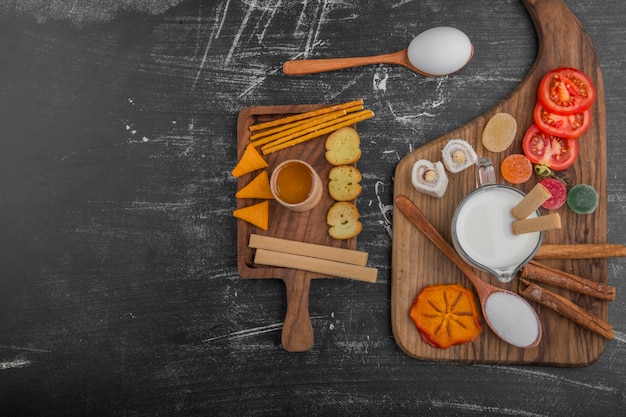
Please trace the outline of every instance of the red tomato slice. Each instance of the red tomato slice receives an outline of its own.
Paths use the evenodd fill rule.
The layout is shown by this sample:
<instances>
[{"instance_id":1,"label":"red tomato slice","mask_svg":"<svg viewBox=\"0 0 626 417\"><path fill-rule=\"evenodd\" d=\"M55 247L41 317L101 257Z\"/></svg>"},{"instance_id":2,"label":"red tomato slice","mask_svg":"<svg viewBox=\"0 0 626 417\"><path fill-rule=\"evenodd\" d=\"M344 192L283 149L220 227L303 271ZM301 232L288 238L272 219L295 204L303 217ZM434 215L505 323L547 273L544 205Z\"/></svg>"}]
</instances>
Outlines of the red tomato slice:
<instances>
[{"instance_id":1,"label":"red tomato slice","mask_svg":"<svg viewBox=\"0 0 626 417\"><path fill-rule=\"evenodd\" d=\"M592 113L590 108L582 112L568 115L562 115L548 111L539 101L535 106L534 115L534 122L540 130L550 135L568 139L573 139L578 138L587 131L591 123Z\"/></svg>"},{"instance_id":2,"label":"red tomato slice","mask_svg":"<svg viewBox=\"0 0 626 417\"><path fill-rule=\"evenodd\" d=\"M556 171L563 170L571 166L577 158L579 148L577 139L567 139L558 137L542 132L536 125L532 125L527 131L524 137L522 145L523 151L527 158L534 164L551 169Z\"/></svg>"},{"instance_id":3,"label":"red tomato slice","mask_svg":"<svg viewBox=\"0 0 626 417\"><path fill-rule=\"evenodd\" d=\"M591 107L596 95L596 91L592 81L587 75L577 69L569 68L558 68L547 73L540 82L538 89L538 98L548 111L562 115L569 114L580 113Z\"/></svg>"}]
</instances>

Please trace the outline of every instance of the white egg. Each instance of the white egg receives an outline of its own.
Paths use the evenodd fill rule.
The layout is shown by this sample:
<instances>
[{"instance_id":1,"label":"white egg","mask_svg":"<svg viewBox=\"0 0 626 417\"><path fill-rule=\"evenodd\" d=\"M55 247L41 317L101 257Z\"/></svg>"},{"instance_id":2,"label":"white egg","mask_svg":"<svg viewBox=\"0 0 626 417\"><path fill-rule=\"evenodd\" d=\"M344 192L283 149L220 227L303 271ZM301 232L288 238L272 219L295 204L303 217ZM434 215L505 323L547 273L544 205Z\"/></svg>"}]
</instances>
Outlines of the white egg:
<instances>
[{"instance_id":1,"label":"white egg","mask_svg":"<svg viewBox=\"0 0 626 417\"><path fill-rule=\"evenodd\" d=\"M421 33L412 40L408 48L408 57L411 63L421 71L430 75L443 75L452 73L457 71L466 65L473 55L473 47L470 40L465 33L455 28L443 26L429 29Z\"/></svg>"}]
</instances>

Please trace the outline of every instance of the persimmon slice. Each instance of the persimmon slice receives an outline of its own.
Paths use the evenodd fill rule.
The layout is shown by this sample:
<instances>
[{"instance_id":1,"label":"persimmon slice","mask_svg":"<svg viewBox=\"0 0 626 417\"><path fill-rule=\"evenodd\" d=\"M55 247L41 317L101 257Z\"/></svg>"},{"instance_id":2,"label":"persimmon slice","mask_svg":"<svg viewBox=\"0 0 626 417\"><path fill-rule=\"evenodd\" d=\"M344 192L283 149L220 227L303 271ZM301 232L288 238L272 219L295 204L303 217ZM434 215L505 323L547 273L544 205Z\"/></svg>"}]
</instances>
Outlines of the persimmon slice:
<instances>
[{"instance_id":1,"label":"persimmon slice","mask_svg":"<svg viewBox=\"0 0 626 417\"><path fill-rule=\"evenodd\" d=\"M442 284L425 287L415 299L409 313L423 340L430 345L439 348L446 349L455 345L475 341L482 332L482 327L472 291L459 284Z\"/></svg>"}]
</instances>

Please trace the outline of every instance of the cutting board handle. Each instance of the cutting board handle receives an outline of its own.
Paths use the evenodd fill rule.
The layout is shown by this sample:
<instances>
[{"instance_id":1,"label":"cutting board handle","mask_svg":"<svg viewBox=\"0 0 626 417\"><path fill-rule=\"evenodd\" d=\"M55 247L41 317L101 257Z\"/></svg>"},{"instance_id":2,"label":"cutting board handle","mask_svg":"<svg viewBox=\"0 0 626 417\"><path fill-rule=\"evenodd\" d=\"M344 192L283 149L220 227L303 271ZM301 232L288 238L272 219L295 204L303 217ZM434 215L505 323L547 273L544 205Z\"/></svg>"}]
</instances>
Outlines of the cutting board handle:
<instances>
[{"instance_id":1,"label":"cutting board handle","mask_svg":"<svg viewBox=\"0 0 626 417\"><path fill-rule=\"evenodd\" d=\"M562 66L572 66L574 63L568 61L570 55L567 50L573 42L570 40L578 36L588 37L582 25L563 0L522 0L522 1L534 25L538 39L538 52L535 67L539 65L544 64L543 60L551 62L553 68L556 62L563 60L560 64ZM531 70L528 75L532 75L541 76L546 70L551 68L546 67L535 70ZM558 25L554 23L554 19L559 19ZM593 45L589 39L586 44ZM595 50L591 50L595 55Z\"/></svg>"},{"instance_id":2,"label":"cutting board handle","mask_svg":"<svg viewBox=\"0 0 626 417\"><path fill-rule=\"evenodd\" d=\"M312 326L309 315L309 292L311 279L305 271L296 270L293 277L284 279L286 290L287 308L282 331L281 341L284 349L291 352L301 352L310 350L313 345L314 339Z\"/></svg>"}]
</instances>

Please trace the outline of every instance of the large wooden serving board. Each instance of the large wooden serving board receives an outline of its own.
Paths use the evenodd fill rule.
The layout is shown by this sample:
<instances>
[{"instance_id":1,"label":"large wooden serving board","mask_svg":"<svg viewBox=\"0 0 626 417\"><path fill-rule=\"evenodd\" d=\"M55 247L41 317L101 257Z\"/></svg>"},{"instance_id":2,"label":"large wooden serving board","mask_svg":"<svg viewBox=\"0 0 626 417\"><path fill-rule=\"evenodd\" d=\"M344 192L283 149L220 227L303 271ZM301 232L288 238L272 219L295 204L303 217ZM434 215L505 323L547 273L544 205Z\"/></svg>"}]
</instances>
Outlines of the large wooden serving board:
<instances>
[{"instance_id":1,"label":"large wooden serving board","mask_svg":"<svg viewBox=\"0 0 626 417\"><path fill-rule=\"evenodd\" d=\"M532 123L532 112L537 99L537 86L543 75L551 69L567 66L580 69L590 76L597 88L597 97L593 109L593 124L580 140L580 153L576 164L562 174L569 183L586 183L594 186L600 196L600 204L592 215L576 215L565 206L558 210L562 220L563 229L545 232L544 243L606 243L607 226L606 145L605 99L601 72L595 50L590 39L577 19L561 0L523 0L536 28L538 39L538 55L533 67L518 87L506 98L482 116L408 154L398 165L395 172L394 197L403 194L408 196L424 213L444 237L450 242L450 224L454 209L460 200L475 187L474 168L455 174L449 174L449 184L445 196L439 199L417 192L411 185L410 174L413 163L420 158L438 162L443 147L449 139L462 138L473 145L479 156L492 158L496 167L509 153L521 153L521 141L526 130ZM605 343L604 339L542 306L536 306L543 326L543 339L537 347L529 349L516 348L501 341L486 325L482 335L476 342L452 347L446 350L434 348L423 342L408 313L414 299L421 289L429 285L441 283L460 283L469 288L471 284L453 264L408 221L398 209L394 207L393 218L392 282L392 323L394 338L401 349L411 356L427 360L519 364L537 364L557 366L586 366L601 357ZM514 116L518 124L517 137L509 150L499 153L488 152L482 145L481 136L486 123L496 112L507 112ZM544 261L551 265L597 281L607 283L607 261L599 259ZM601 318L608 319L608 303L550 288L566 296ZM508 284L500 284L490 275L480 272L484 280L517 292L518 277ZM529 191L539 179L535 177L518 188ZM498 182L504 183L497 168Z\"/></svg>"},{"instance_id":2,"label":"large wooden serving board","mask_svg":"<svg viewBox=\"0 0 626 417\"><path fill-rule=\"evenodd\" d=\"M255 250L248 247L250 234L256 234L347 249L356 249L356 238L344 240L337 240L330 237L327 232L326 213L335 201L328 194L328 175L332 166L325 160L325 141L327 134L300 144L263 157L269 165L267 169L269 176L278 164L288 159L299 159L308 162L317 172L322 180L324 192L320 203L310 211L298 213L285 208L272 199L270 203L269 225L267 232L239 219L238 221L238 270L242 278L275 278L284 280L287 296L287 309L282 331L282 344L287 351L306 351L313 346L313 332L308 309L308 303L310 280L318 278L333 278L329 276L295 269L275 267L253 264ZM315 105L291 105L250 107L242 109L239 114L237 127L238 137L238 160L250 142L249 125L324 107L331 104L317 104ZM249 183L260 171L238 177L238 190ZM238 199L238 209L259 202L251 199Z\"/></svg>"}]
</instances>

